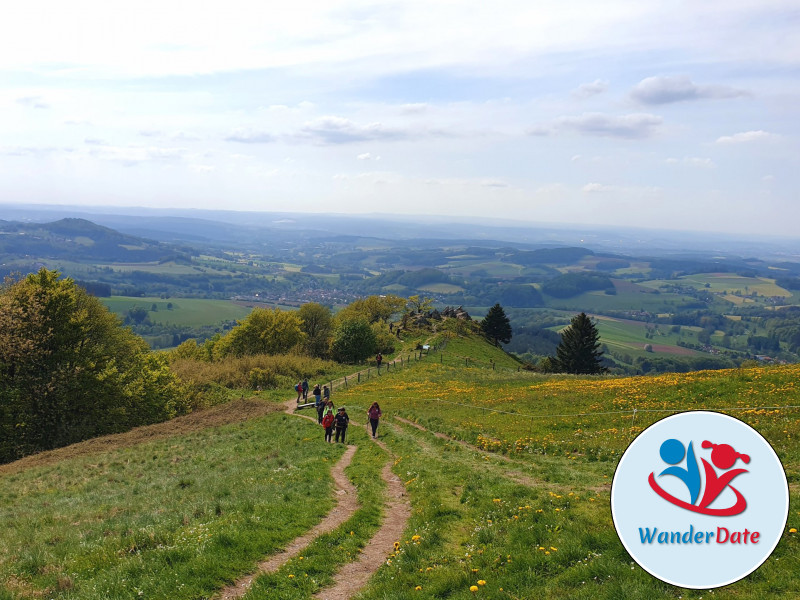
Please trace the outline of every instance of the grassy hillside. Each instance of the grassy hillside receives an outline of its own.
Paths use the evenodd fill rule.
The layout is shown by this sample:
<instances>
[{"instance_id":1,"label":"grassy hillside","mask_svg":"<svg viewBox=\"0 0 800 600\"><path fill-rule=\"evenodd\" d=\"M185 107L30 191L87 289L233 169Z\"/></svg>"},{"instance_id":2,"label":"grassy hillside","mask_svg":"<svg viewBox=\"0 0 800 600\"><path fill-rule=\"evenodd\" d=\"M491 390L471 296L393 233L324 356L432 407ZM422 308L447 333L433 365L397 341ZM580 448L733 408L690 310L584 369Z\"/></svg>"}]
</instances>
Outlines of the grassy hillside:
<instances>
[{"instance_id":1,"label":"grassy hillside","mask_svg":"<svg viewBox=\"0 0 800 600\"><path fill-rule=\"evenodd\" d=\"M800 552L798 496L800 489L800 366L769 367L630 378L549 376L516 370L518 364L478 337L454 337L442 349L443 333L406 341L437 344L439 349L382 374L334 391L333 400L363 426L365 409L377 399L384 410L378 437L393 454L393 471L403 481L411 504L411 519L396 548L358 596L359 600L438 598L676 599L681 598L766 599L800 596ZM328 470L343 448L323 444L316 424L275 412L279 406L265 396L259 401L242 401L201 414L226 415L188 428L186 418L93 445L73 447L0 468L0 598L205 598L310 527L326 512L332 501ZM763 434L783 460L791 490L792 509L785 535L769 561L744 580L714 591L680 589L658 581L632 563L612 528L609 504L610 483L621 452L642 428L672 412L700 408L719 410L744 420ZM307 599L336 578L336 569L353 558L380 520L378 473L387 456L366 438L363 427L351 427L351 441L360 447L349 476L356 481L364 509L332 535L311 544L302 562L293 559L275 574L258 578L247 599Z\"/></svg>"}]
</instances>

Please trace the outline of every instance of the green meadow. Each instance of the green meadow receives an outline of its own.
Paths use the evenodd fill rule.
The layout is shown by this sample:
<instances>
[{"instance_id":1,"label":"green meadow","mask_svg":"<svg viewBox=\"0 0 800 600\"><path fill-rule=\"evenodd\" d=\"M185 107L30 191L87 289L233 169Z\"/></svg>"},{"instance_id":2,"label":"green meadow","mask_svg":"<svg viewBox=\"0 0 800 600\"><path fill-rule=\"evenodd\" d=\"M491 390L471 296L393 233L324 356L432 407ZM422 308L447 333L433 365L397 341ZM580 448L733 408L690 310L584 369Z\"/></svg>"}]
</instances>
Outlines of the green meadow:
<instances>
[{"instance_id":1,"label":"green meadow","mask_svg":"<svg viewBox=\"0 0 800 600\"><path fill-rule=\"evenodd\" d=\"M243 319L251 312L251 308L226 300L220 300L193 298L178 298L164 299L156 297L132 297L114 296L109 298L101 298L102 302L113 312L123 318L130 309L140 307L150 311L154 304L158 310L149 312L148 316L151 322L155 323L194 327L199 327L234 320Z\"/></svg>"},{"instance_id":2,"label":"green meadow","mask_svg":"<svg viewBox=\"0 0 800 600\"><path fill-rule=\"evenodd\" d=\"M333 531L318 538L273 574L258 576L246 599L306 600L337 579L341 565L353 560L384 519L380 470L388 460L404 485L412 513L402 537L356 598L360 600L467 599L517 600L533 598L580 599L768 599L800 596L799 488L800 484L800 366L766 367L640 377L555 376L526 372L500 350L475 337L451 337L444 347L442 333L409 341L435 344L437 349L354 384L334 389L333 402L346 406L353 422L348 439L359 447L347 474L359 490L360 509ZM73 446L0 467L0 599L208 598L316 524L334 503L330 467L341 455L344 447L324 444L317 424L283 413L275 395L266 393L152 427ZM716 590L687 590L659 582L636 565L621 545L612 526L609 503L610 485L618 459L631 440L648 425L674 412L701 408L722 411L751 424L774 446L786 469L792 504L786 531L769 561L743 580ZM369 440L363 427L366 408L377 399L384 412L378 432L390 455Z\"/></svg>"}]
</instances>

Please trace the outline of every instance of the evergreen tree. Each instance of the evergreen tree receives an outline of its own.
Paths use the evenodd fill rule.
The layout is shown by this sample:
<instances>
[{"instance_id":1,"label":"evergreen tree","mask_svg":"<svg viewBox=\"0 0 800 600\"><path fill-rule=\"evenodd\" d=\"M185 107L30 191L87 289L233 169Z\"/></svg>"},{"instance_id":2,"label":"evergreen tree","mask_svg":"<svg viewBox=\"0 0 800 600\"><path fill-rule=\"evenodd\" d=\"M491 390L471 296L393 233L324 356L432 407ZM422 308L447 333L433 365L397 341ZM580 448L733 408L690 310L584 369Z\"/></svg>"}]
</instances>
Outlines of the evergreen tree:
<instances>
[{"instance_id":1,"label":"evergreen tree","mask_svg":"<svg viewBox=\"0 0 800 600\"><path fill-rule=\"evenodd\" d=\"M553 366L557 372L564 372L572 374L597 374L605 372L606 368L602 366L601 359L603 353L600 349L599 334L593 322L584 312L572 318L570 325L561 332L561 341L557 348Z\"/></svg>"},{"instance_id":2,"label":"evergreen tree","mask_svg":"<svg viewBox=\"0 0 800 600\"><path fill-rule=\"evenodd\" d=\"M493 340L497 347L500 342L509 343L512 337L512 331L509 320L500 304L498 303L489 309L487 314L481 323L481 329L486 336Z\"/></svg>"}]
</instances>

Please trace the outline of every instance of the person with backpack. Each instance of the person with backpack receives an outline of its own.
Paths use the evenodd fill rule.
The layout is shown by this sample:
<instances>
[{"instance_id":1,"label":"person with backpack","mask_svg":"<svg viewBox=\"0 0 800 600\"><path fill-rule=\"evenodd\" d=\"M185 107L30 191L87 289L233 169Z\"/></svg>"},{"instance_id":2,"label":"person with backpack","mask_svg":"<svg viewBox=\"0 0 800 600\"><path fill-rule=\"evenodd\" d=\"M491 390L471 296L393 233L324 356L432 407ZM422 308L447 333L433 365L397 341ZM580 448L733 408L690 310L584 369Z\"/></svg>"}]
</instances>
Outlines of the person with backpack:
<instances>
[{"instance_id":1,"label":"person with backpack","mask_svg":"<svg viewBox=\"0 0 800 600\"><path fill-rule=\"evenodd\" d=\"M325 431L325 437L324 435L325 442L332 443L333 429L335 418L333 412L332 406L329 402L325 407L325 413L322 419L322 426Z\"/></svg>"},{"instance_id":2,"label":"person with backpack","mask_svg":"<svg viewBox=\"0 0 800 600\"><path fill-rule=\"evenodd\" d=\"M380 417L382 416L382 412L379 406L378 402L373 402L367 413L372 430L372 438L377 438L376 433Z\"/></svg>"},{"instance_id":3,"label":"person with backpack","mask_svg":"<svg viewBox=\"0 0 800 600\"><path fill-rule=\"evenodd\" d=\"M334 422L336 433L335 440L338 444L341 435L341 442L345 443L346 432L349 422L349 417L346 412L345 407L340 407L335 417Z\"/></svg>"},{"instance_id":4,"label":"person with backpack","mask_svg":"<svg viewBox=\"0 0 800 600\"><path fill-rule=\"evenodd\" d=\"M322 392L318 383L314 388L313 393L315 400L315 407L317 411L318 415L318 423L322 422L323 413L325 405L322 401L321 396Z\"/></svg>"},{"instance_id":5,"label":"person with backpack","mask_svg":"<svg viewBox=\"0 0 800 600\"><path fill-rule=\"evenodd\" d=\"M303 394L302 386L302 382L298 381L298 382L295 386L295 390L297 393L297 403L298 405Z\"/></svg>"},{"instance_id":6,"label":"person with backpack","mask_svg":"<svg viewBox=\"0 0 800 600\"><path fill-rule=\"evenodd\" d=\"M302 382L302 392L303 400L307 400L309 385L307 379L308 378L304 378Z\"/></svg>"}]
</instances>

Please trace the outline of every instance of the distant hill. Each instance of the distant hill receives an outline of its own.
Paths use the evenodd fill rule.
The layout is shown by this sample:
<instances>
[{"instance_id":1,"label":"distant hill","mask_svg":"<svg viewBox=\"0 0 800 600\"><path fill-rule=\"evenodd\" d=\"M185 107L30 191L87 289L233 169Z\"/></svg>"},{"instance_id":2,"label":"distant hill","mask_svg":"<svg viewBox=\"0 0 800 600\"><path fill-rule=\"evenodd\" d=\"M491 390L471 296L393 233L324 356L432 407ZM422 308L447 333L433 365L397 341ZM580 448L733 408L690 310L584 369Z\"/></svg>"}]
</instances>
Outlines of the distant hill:
<instances>
[{"instance_id":1,"label":"distant hill","mask_svg":"<svg viewBox=\"0 0 800 600\"><path fill-rule=\"evenodd\" d=\"M101 263L114 262L147 262L184 259L189 260L189 255L179 248L151 240L121 233L117 231L80 218L66 218L50 223L25 223L9 221L0 221L0 256L19 258L56 258L62 260L89 261Z\"/></svg>"}]
</instances>

